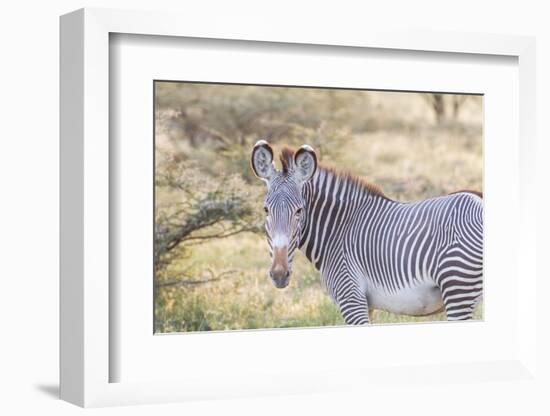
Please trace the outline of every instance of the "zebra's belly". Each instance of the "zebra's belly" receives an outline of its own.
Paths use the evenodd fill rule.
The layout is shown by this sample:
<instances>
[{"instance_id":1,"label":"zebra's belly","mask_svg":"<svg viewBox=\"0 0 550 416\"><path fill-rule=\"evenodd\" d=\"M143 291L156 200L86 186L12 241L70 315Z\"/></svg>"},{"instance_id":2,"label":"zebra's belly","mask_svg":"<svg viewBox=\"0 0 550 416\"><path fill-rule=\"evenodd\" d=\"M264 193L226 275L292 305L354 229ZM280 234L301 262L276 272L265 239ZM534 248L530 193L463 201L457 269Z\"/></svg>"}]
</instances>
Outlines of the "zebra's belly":
<instances>
[{"instance_id":1,"label":"zebra's belly","mask_svg":"<svg viewBox=\"0 0 550 416\"><path fill-rule=\"evenodd\" d=\"M417 285L401 289L395 293L390 293L381 288L371 287L367 287L367 297L369 308L379 309L398 314L412 315L417 316L427 315L438 312L443 309L443 303L440 290L433 282L426 281L417 283Z\"/></svg>"}]
</instances>

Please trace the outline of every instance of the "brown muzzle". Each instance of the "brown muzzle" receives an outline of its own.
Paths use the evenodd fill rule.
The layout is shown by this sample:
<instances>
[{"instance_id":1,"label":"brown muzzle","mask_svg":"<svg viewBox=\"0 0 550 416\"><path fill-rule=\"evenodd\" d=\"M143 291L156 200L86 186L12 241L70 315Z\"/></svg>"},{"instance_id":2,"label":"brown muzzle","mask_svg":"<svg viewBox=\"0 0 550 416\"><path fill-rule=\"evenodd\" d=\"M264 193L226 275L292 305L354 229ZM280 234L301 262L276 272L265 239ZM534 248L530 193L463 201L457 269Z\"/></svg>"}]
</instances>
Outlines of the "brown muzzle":
<instances>
[{"instance_id":1,"label":"brown muzzle","mask_svg":"<svg viewBox=\"0 0 550 416\"><path fill-rule=\"evenodd\" d=\"M284 288L288 285L289 281L289 277L290 273L288 265L288 247L284 246L285 247L273 247L273 260L271 268L269 274L277 288Z\"/></svg>"}]
</instances>

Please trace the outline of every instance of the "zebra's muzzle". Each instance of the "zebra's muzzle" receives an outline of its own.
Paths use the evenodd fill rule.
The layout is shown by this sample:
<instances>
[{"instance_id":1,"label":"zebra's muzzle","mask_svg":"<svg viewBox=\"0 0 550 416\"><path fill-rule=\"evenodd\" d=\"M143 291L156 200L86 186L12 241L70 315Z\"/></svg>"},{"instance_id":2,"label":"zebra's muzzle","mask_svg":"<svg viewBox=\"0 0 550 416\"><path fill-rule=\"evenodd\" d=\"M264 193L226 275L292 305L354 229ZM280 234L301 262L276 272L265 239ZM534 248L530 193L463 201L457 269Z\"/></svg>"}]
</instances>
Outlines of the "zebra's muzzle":
<instances>
[{"instance_id":1,"label":"zebra's muzzle","mask_svg":"<svg viewBox=\"0 0 550 416\"><path fill-rule=\"evenodd\" d=\"M273 271L270 271L270 276L276 288L282 289L283 288L287 287L289 283L289 279L290 273L287 269L287 271L282 273L283 274L274 274Z\"/></svg>"},{"instance_id":2,"label":"zebra's muzzle","mask_svg":"<svg viewBox=\"0 0 550 416\"><path fill-rule=\"evenodd\" d=\"M286 246L282 248L274 248L273 253L273 262L269 274L274 283L277 288L284 288L289 285L290 270L288 264L288 251Z\"/></svg>"}]
</instances>

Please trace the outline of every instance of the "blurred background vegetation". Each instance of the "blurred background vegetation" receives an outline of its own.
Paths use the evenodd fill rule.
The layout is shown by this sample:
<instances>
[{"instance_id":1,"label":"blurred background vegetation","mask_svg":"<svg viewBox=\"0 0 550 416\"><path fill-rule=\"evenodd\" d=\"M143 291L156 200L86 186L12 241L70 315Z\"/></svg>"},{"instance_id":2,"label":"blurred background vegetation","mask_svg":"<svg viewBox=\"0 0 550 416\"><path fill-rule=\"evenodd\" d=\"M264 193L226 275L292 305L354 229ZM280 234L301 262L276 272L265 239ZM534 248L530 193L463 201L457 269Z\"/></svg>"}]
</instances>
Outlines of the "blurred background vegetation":
<instances>
[{"instance_id":1,"label":"blurred background vegetation","mask_svg":"<svg viewBox=\"0 0 550 416\"><path fill-rule=\"evenodd\" d=\"M301 253L297 254L290 286L284 290L274 288L267 275L270 260L263 230L263 200L266 186L252 174L249 164L250 149L259 138L267 139L277 151L283 144L298 146L306 143L315 148L321 163L356 173L379 185L389 197L402 201L414 201L465 189L482 190L482 96L465 95L250 86L165 82L155 82L155 149L156 171L155 202L155 332L167 332L336 325L343 324L340 314L323 289L318 274ZM414 318L375 311L372 317L374 323L431 321L445 319L444 313L428 317ZM475 317L481 317L481 307Z\"/></svg>"}]
</instances>

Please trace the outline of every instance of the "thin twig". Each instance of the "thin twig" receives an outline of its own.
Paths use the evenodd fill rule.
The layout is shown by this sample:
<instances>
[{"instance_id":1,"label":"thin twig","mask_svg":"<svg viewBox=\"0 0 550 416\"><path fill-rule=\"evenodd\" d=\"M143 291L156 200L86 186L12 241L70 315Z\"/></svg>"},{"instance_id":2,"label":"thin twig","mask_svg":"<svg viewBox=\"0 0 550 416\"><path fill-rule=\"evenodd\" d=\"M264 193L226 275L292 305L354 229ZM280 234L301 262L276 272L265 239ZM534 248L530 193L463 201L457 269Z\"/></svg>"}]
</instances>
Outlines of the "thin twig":
<instances>
[{"instance_id":1,"label":"thin twig","mask_svg":"<svg viewBox=\"0 0 550 416\"><path fill-rule=\"evenodd\" d=\"M169 281L167 282L157 283L158 288L159 287L185 286L190 286L208 283L222 280L226 276L233 273L238 272L235 270L229 270L222 273L215 277L207 279L198 279L194 280L182 279Z\"/></svg>"}]
</instances>

